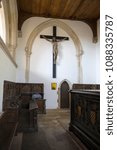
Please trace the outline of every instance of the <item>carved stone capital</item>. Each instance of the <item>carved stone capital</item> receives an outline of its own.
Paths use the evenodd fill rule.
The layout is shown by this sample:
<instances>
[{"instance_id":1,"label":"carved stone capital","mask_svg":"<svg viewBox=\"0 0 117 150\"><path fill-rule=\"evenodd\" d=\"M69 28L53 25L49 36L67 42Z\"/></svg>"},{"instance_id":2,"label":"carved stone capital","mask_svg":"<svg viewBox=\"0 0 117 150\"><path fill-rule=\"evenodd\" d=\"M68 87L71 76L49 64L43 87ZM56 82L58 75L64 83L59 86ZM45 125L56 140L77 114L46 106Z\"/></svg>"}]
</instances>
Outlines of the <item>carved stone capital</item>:
<instances>
[{"instance_id":1,"label":"carved stone capital","mask_svg":"<svg viewBox=\"0 0 117 150\"><path fill-rule=\"evenodd\" d=\"M82 56L84 53L84 51L82 49L81 52L76 55L78 58Z\"/></svg>"},{"instance_id":2,"label":"carved stone capital","mask_svg":"<svg viewBox=\"0 0 117 150\"><path fill-rule=\"evenodd\" d=\"M30 52L27 46L25 49L26 54L27 58L28 56L29 58L32 53L31 50Z\"/></svg>"}]
</instances>

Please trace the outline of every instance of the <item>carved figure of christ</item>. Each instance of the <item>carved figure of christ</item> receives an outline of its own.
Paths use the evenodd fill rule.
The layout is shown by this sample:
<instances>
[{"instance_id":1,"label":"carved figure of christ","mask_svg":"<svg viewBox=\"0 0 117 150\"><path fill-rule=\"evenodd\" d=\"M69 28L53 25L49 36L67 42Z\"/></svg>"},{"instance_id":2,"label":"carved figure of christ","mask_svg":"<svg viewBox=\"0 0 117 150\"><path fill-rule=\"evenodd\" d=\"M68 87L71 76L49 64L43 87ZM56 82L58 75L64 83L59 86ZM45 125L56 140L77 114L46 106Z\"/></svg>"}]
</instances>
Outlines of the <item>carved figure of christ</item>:
<instances>
[{"instance_id":1,"label":"carved figure of christ","mask_svg":"<svg viewBox=\"0 0 117 150\"><path fill-rule=\"evenodd\" d=\"M69 40L69 38L68 37L58 36L56 34L56 26L53 26L53 35L52 36L50 35L40 35L40 38L43 38L49 42L51 42L53 46L53 78L56 78L56 63L58 52L58 42L61 42L65 40Z\"/></svg>"}]
</instances>

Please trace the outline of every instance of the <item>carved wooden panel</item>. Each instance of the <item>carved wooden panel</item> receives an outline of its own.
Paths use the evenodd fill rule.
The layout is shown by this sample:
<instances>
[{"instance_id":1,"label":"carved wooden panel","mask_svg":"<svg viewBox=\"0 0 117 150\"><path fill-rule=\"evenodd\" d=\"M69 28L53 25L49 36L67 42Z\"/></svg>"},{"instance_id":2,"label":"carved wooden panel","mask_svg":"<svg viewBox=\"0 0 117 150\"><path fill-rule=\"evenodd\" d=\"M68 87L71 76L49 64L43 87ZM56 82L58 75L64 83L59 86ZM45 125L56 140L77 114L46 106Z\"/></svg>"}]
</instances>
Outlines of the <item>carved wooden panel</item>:
<instances>
[{"instance_id":1,"label":"carved wooden panel","mask_svg":"<svg viewBox=\"0 0 117 150\"><path fill-rule=\"evenodd\" d=\"M3 110L6 110L11 107L17 107L22 101L27 104L28 102L29 104L29 99L30 101L32 97L32 93L40 93L42 94L42 98L43 98L44 86L44 84L40 83L17 83L8 81L4 81L3 102ZM24 92L24 96L23 94L22 97L21 98L21 93L22 95ZM28 94L30 95L25 95Z\"/></svg>"},{"instance_id":2,"label":"carved wooden panel","mask_svg":"<svg viewBox=\"0 0 117 150\"><path fill-rule=\"evenodd\" d=\"M1 126L1 122L0 125L1 129L8 131L6 134L5 136L3 132L1 133L0 131L0 139L1 139L5 137L6 139L6 136L11 139L13 136L13 132L16 125L17 123L18 125L18 130L22 132L23 131L29 131L29 130L33 131L37 130L37 111L38 107L36 103L36 101L32 100L32 94L35 93L41 93L43 99L44 85L45 84L39 83L17 83L8 81L4 81L4 85L3 100L3 109L6 113L7 111L7 118L5 123L3 124L7 124L7 121L12 122L14 126L12 127L13 131L9 131L11 130L10 125L9 126L4 128L5 127ZM0 140L0 144L0 146L2 142L1 141L5 141L4 140ZM36 106L32 104L35 103L36 105ZM10 136L10 133L12 137L8 137ZM8 130L6 129L7 127L8 129ZM8 132L9 135L7 135ZM7 145L6 142L5 144Z\"/></svg>"},{"instance_id":3,"label":"carved wooden panel","mask_svg":"<svg viewBox=\"0 0 117 150\"><path fill-rule=\"evenodd\" d=\"M13 102L14 104L16 97L15 98L16 95L16 84L13 82L8 81L4 81L3 95L3 110L5 110L12 105Z\"/></svg>"},{"instance_id":4,"label":"carved wooden panel","mask_svg":"<svg viewBox=\"0 0 117 150\"><path fill-rule=\"evenodd\" d=\"M79 84L75 83L77 84L74 83L72 87L72 89L100 89L100 85L98 84Z\"/></svg>"},{"instance_id":5,"label":"carved wooden panel","mask_svg":"<svg viewBox=\"0 0 117 150\"><path fill-rule=\"evenodd\" d=\"M100 94L99 92L85 91L73 91L75 90L71 91L71 113L70 130L72 131L84 142L89 149L92 149L99 150L100 144Z\"/></svg>"}]
</instances>

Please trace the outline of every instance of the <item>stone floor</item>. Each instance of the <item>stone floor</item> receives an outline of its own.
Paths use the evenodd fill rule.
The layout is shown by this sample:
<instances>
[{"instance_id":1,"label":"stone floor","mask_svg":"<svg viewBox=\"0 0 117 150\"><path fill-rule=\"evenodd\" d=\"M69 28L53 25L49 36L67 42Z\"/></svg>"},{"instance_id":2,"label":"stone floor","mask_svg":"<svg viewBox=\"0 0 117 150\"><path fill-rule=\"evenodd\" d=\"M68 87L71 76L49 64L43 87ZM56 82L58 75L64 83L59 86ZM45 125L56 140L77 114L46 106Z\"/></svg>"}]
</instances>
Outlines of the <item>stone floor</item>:
<instances>
[{"instance_id":1,"label":"stone floor","mask_svg":"<svg viewBox=\"0 0 117 150\"><path fill-rule=\"evenodd\" d=\"M38 132L26 133L23 134L22 139L21 150L87 150L86 148L75 135L68 130L70 119L70 115L69 110L61 109L57 109L53 110L47 110L47 113L45 114L38 114Z\"/></svg>"}]
</instances>

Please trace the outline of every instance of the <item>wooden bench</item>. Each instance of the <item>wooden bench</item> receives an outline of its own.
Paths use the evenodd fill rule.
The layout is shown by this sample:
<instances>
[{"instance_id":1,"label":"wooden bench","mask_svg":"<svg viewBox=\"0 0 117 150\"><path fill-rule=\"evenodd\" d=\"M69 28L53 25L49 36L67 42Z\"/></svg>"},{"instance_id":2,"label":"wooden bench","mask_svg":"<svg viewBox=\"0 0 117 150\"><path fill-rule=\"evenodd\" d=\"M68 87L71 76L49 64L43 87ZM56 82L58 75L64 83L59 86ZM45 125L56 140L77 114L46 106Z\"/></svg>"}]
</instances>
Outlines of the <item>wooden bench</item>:
<instances>
[{"instance_id":1,"label":"wooden bench","mask_svg":"<svg viewBox=\"0 0 117 150\"><path fill-rule=\"evenodd\" d=\"M5 112L9 110L9 107L12 111L10 112L13 112L15 108L16 109L18 110L17 112L17 116L15 117L18 122L18 132L25 132L32 130L30 131L37 129L37 124L36 122L38 105L34 106L36 105L30 101L32 101L32 95L36 93L36 94L40 94L42 99L43 99L44 95L44 84L42 83L17 83L8 81L4 81L4 85L3 102L3 111ZM14 118L13 116L11 117L7 117L10 119ZM12 113L12 115L14 114L15 116L15 113ZM7 115L9 115L8 113Z\"/></svg>"},{"instance_id":2,"label":"wooden bench","mask_svg":"<svg viewBox=\"0 0 117 150\"><path fill-rule=\"evenodd\" d=\"M20 108L19 119L18 131L21 132L26 132L37 131L38 127L37 129L37 113L38 107L36 101L32 100L30 100L28 104L28 107L25 108L23 107Z\"/></svg>"},{"instance_id":3,"label":"wooden bench","mask_svg":"<svg viewBox=\"0 0 117 150\"><path fill-rule=\"evenodd\" d=\"M31 100L29 104L29 128L34 130L38 130L37 123L37 112L38 108L37 103L33 100Z\"/></svg>"},{"instance_id":4,"label":"wooden bench","mask_svg":"<svg viewBox=\"0 0 117 150\"><path fill-rule=\"evenodd\" d=\"M9 111L5 111L7 112L3 112L0 117L0 150L9 150L11 149L12 141L13 143L13 138L16 133L18 122L14 119L12 118L12 114L11 116Z\"/></svg>"},{"instance_id":5,"label":"wooden bench","mask_svg":"<svg viewBox=\"0 0 117 150\"><path fill-rule=\"evenodd\" d=\"M46 99L36 99L36 102L38 106L38 114L46 114Z\"/></svg>"}]
</instances>

